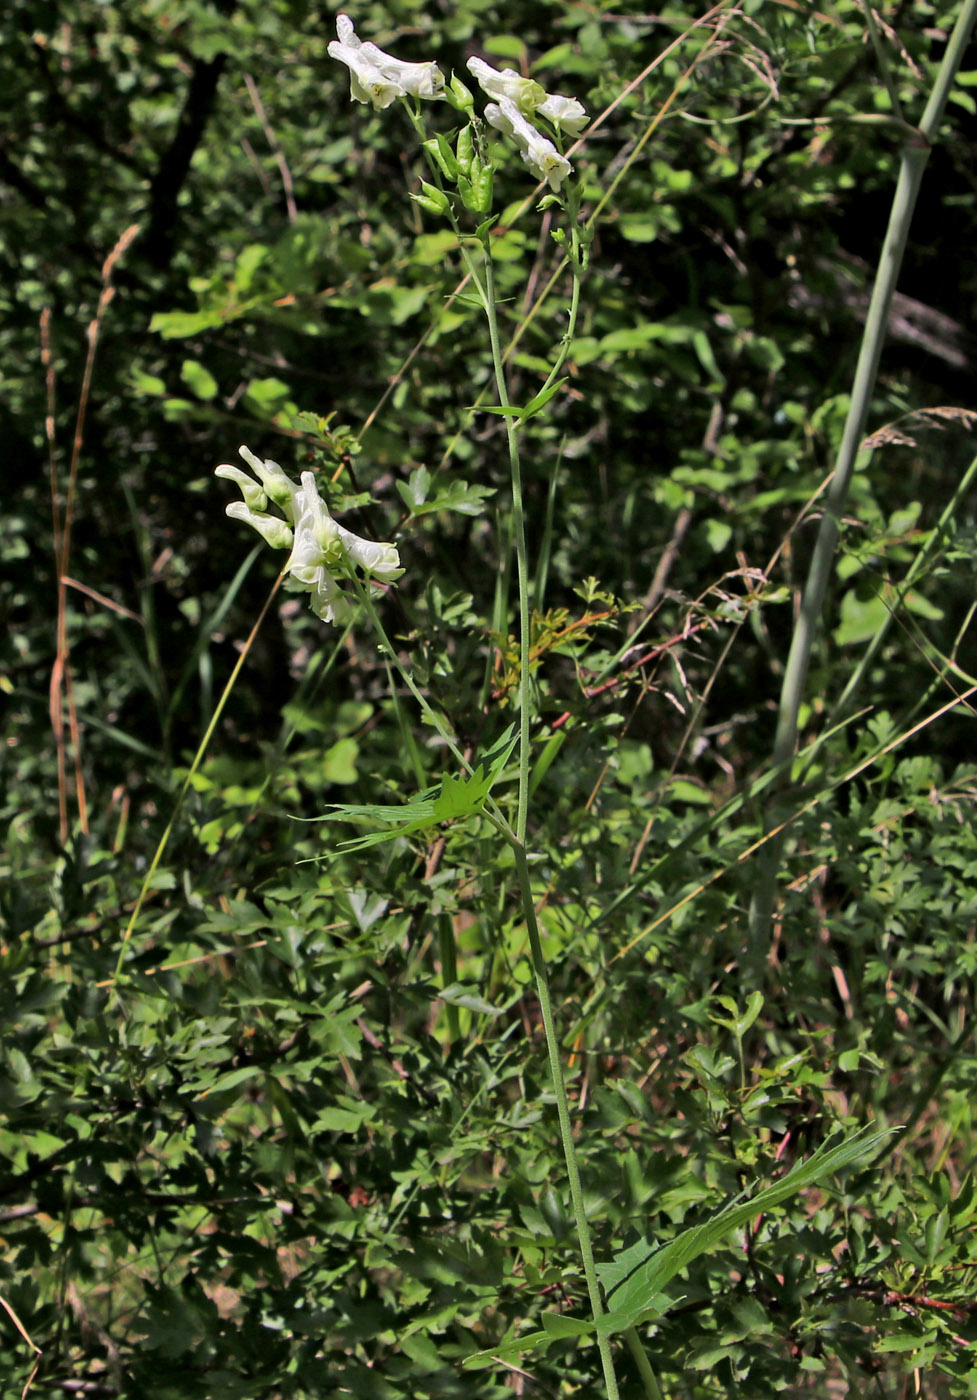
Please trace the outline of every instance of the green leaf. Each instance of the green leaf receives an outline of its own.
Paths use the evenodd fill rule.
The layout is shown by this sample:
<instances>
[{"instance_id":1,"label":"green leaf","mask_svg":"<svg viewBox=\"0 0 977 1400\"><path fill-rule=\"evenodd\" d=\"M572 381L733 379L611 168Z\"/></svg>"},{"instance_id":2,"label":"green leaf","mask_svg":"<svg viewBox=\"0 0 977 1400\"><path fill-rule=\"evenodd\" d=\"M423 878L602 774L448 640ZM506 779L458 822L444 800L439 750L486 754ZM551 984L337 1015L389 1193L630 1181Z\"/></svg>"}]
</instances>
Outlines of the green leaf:
<instances>
[{"instance_id":1,"label":"green leaf","mask_svg":"<svg viewBox=\"0 0 977 1400\"><path fill-rule=\"evenodd\" d=\"M222 324L225 318L217 309L212 309L195 312L166 312L153 314L149 329L167 339L187 338Z\"/></svg>"},{"instance_id":2,"label":"green leaf","mask_svg":"<svg viewBox=\"0 0 977 1400\"><path fill-rule=\"evenodd\" d=\"M481 808L491 786L491 775L485 778L483 766L479 765L469 777L446 774L442 781L441 793L434 803L434 814L437 821L452 820L469 814Z\"/></svg>"},{"instance_id":3,"label":"green leaf","mask_svg":"<svg viewBox=\"0 0 977 1400\"><path fill-rule=\"evenodd\" d=\"M545 1351L556 1339L544 1330L527 1334L521 1338L502 1343L497 1346L464 1357L463 1366L470 1369L483 1369L498 1362L514 1361L526 1353L532 1351Z\"/></svg>"},{"instance_id":4,"label":"green leaf","mask_svg":"<svg viewBox=\"0 0 977 1400\"><path fill-rule=\"evenodd\" d=\"M544 1330L552 1339L560 1339L591 1334L594 1330L592 1322L559 1313L544 1313L541 1318Z\"/></svg>"},{"instance_id":5,"label":"green leaf","mask_svg":"<svg viewBox=\"0 0 977 1400\"><path fill-rule=\"evenodd\" d=\"M483 1014L496 1017L502 1014L502 1009L492 1005L476 993L460 984L452 984L443 988L438 994L439 999L452 1005L456 1005Z\"/></svg>"},{"instance_id":6,"label":"green leaf","mask_svg":"<svg viewBox=\"0 0 977 1400\"><path fill-rule=\"evenodd\" d=\"M413 471L407 483L400 481L396 483L397 489L412 515L416 517L442 511L451 511L465 515L475 516L483 512L485 500L496 494L494 488L470 485L465 481L456 478L438 481L434 496L430 496L432 476L424 466Z\"/></svg>"},{"instance_id":7,"label":"green leaf","mask_svg":"<svg viewBox=\"0 0 977 1400\"><path fill-rule=\"evenodd\" d=\"M181 370L181 377L193 394L201 400L208 401L216 397L219 387L217 381L204 366L195 361L188 360L183 362Z\"/></svg>"},{"instance_id":8,"label":"green leaf","mask_svg":"<svg viewBox=\"0 0 977 1400\"><path fill-rule=\"evenodd\" d=\"M552 399L567 380L569 376L563 376L541 391L525 406L522 412L523 422L537 413Z\"/></svg>"},{"instance_id":9,"label":"green leaf","mask_svg":"<svg viewBox=\"0 0 977 1400\"><path fill-rule=\"evenodd\" d=\"M428 789L410 802L397 805L369 805L335 804L334 809L320 820L332 821L341 820L364 822L383 828L343 842L339 848L345 851L361 850L402 837L423 832L444 822L463 818L479 811L492 787L501 774L517 742L512 725L484 756L490 763L486 773L483 761L470 775L445 774L439 789Z\"/></svg>"},{"instance_id":10,"label":"green leaf","mask_svg":"<svg viewBox=\"0 0 977 1400\"><path fill-rule=\"evenodd\" d=\"M610 1335L627 1329L650 1316L659 1315L675 1301L661 1296L661 1291L671 1279L697 1257L714 1249L730 1232L826 1176L869 1158L894 1130L879 1131L867 1127L833 1147L826 1142L809 1160L796 1164L781 1181L759 1192L747 1202L732 1202L703 1224L691 1227L664 1246L642 1240L617 1255L612 1262L598 1266L598 1275L608 1297L609 1311L598 1323L601 1334Z\"/></svg>"},{"instance_id":11,"label":"green leaf","mask_svg":"<svg viewBox=\"0 0 977 1400\"><path fill-rule=\"evenodd\" d=\"M226 1092L235 1088L242 1083L263 1075L265 1071L258 1065L247 1065L210 1079L205 1074L186 1086L189 1091L203 1097L208 1095Z\"/></svg>"},{"instance_id":12,"label":"green leaf","mask_svg":"<svg viewBox=\"0 0 977 1400\"><path fill-rule=\"evenodd\" d=\"M350 737L346 737L339 740L326 751L323 762L323 775L328 782L340 785L352 784L357 778L357 761L359 754L359 746L356 740Z\"/></svg>"}]
</instances>

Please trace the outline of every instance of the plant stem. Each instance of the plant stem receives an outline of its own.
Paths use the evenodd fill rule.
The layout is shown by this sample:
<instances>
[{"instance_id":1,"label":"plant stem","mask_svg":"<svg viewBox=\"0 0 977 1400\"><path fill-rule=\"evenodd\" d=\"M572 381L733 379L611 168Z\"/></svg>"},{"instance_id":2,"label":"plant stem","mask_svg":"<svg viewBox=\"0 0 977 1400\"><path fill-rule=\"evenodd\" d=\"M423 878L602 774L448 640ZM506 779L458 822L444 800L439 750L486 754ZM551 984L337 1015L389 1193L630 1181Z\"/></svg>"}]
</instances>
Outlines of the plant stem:
<instances>
[{"instance_id":1,"label":"plant stem","mask_svg":"<svg viewBox=\"0 0 977 1400\"><path fill-rule=\"evenodd\" d=\"M530 668L530 584L517 419L505 414L511 480L513 541L516 555L519 598L519 734L518 765L519 785L513 851L522 904L530 942L531 958L542 1019L574 1219L592 1315L595 1323L604 1313L574 1142L558 1037L553 1016L548 974L537 922L526 845L529 794L531 673ZM485 241L485 269L486 309L499 406L510 407L497 318L494 274L490 245ZM607 1400L620 1400L610 1339L599 1335L597 1343L603 1371ZM573 316L575 320L579 274L575 263ZM563 359L559 359L550 379L554 378Z\"/></svg>"},{"instance_id":2,"label":"plant stem","mask_svg":"<svg viewBox=\"0 0 977 1400\"><path fill-rule=\"evenodd\" d=\"M513 537L516 556L519 599L519 646L520 668L519 695L518 794L515 833L519 845L525 845L527 827L530 749L530 593L522 478L516 419L509 415L504 415L510 464ZM511 407L503 362L496 308L494 270L490 247L486 239L484 271L486 292L486 311L499 405L504 408Z\"/></svg>"},{"instance_id":3,"label":"plant stem","mask_svg":"<svg viewBox=\"0 0 977 1400\"><path fill-rule=\"evenodd\" d=\"M635 1327L631 1326L624 1331L624 1338L634 1360L645 1390L646 1400L663 1400L662 1392L650 1364Z\"/></svg>"},{"instance_id":4,"label":"plant stem","mask_svg":"<svg viewBox=\"0 0 977 1400\"><path fill-rule=\"evenodd\" d=\"M534 904L526 844L530 782L531 643L530 581L521 463L518 439L519 419L508 412L504 416L509 459L512 507L511 536L517 564L519 653L518 795L515 826L506 832L513 851L524 914L529 935L533 969L541 1011L573 1211L592 1314L595 1322L604 1312L576 1156L569 1107L544 958ZM498 401L500 408L511 408L498 323L496 291L491 246L487 235L480 239L484 255L480 279L449 201L447 214L486 314ZM573 276L567 329L555 361L540 392L553 386L570 350L578 315L580 282L585 260L578 227L579 194L573 193L568 202L570 237L568 256ZM607 1400L620 1400L609 1338L598 1336L598 1345L604 1376ZM642 1352L645 1373L651 1375L650 1400L662 1400L648 1362ZM443 191L439 170L426 149L433 182ZM419 111L410 114L419 136L424 140L424 125ZM429 707L406 673L401 671L409 687L426 711ZM374 613L374 619L390 655L395 656ZM488 672L482 690L487 691Z\"/></svg>"},{"instance_id":5,"label":"plant stem","mask_svg":"<svg viewBox=\"0 0 977 1400\"><path fill-rule=\"evenodd\" d=\"M897 183L859 353L848 414L814 550L783 679L771 765L782 783L788 778L798 736L799 713L803 701L810 660L822 614L848 492L876 381L892 302L921 181L947 98L977 15L977 0L965 0L945 53L919 128L903 149ZM777 874L783 851L783 838L770 839L758 864L758 875L750 910L746 980L760 981L765 951L769 943ZM767 830L777 825L776 812L767 809Z\"/></svg>"},{"instance_id":6,"label":"plant stem","mask_svg":"<svg viewBox=\"0 0 977 1400\"><path fill-rule=\"evenodd\" d=\"M545 1037L574 1218L592 1315L595 1322L606 1313L600 1291L575 1148L558 1038L553 1017L546 965L541 943L526 851L522 843L513 843L515 862L530 943L531 956ZM619 1400L619 1393L609 1338L598 1335L597 1343L604 1373L607 1400Z\"/></svg>"}]
</instances>

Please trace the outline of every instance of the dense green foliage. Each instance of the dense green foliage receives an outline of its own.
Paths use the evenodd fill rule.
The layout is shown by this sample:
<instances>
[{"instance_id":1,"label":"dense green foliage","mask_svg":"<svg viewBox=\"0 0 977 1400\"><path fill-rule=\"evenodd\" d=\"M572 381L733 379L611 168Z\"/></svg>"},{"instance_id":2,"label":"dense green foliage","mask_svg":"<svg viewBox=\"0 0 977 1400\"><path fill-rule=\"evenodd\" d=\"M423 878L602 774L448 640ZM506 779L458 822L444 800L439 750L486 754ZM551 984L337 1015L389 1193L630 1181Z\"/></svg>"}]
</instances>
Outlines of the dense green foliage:
<instances>
[{"instance_id":1,"label":"dense green foliage","mask_svg":"<svg viewBox=\"0 0 977 1400\"><path fill-rule=\"evenodd\" d=\"M195 751L276 577L276 559L221 513L230 493L212 475L242 444L316 480L350 529L398 544L406 575L376 603L400 655L473 764L493 755L517 716L518 652L506 447L481 320L451 231L408 199L426 173L404 111L349 104L347 74L326 55L336 16L299 0L10 0L0 24L0 417L8 499L0 521L5 852L0 857L0 1289L1 1396L83 1394L145 1398L598 1396L600 1386L512 854L476 804L379 844L337 804L396 805L451 788L459 769L368 629L324 627L294 596L276 594L181 803ZM977 842L970 636L977 525L969 479L977 204L973 182L977 72L961 73L929 166L842 537L801 723L807 760L792 776L771 946L758 977L743 957L781 677L847 398L906 126L919 119L959 5L885 5L872 46L862 5L755 0L692 28L699 9L584 0L465 0L456 6L373 0L353 15L364 37L460 74L475 53L608 113L574 157L595 234L565 386L520 432L533 572L531 883L550 971L588 1211L608 1292L614 1271L869 1124L899 1129L875 1152L766 1205L663 1283L660 1315L639 1315L641 1336L666 1396L977 1396L973 986L977 968ZM536 394L566 327L570 280L518 159L498 169L492 242L514 395ZM622 1396L648 1394L622 1343ZM501 763L495 801L512 804L513 774ZM550 1343L522 1356L518 1340L544 1329Z\"/></svg>"}]
</instances>

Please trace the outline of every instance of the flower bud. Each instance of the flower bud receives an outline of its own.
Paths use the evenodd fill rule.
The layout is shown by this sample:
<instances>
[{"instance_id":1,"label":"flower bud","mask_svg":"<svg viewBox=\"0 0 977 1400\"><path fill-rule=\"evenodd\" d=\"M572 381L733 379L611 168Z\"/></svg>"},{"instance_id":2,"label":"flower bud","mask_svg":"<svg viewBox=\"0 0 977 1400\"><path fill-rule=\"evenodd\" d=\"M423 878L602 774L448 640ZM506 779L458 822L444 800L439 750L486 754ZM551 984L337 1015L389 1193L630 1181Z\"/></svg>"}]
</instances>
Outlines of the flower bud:
<instances>
[{"instance_id":1,"label":"flower bud","mask_svg":"<svg viewBox=\"0 0 977 1400\"><path fill-rule=\"evenodd\" d=\"M434 138L430 138L422 143L422 148L426 150L441 170L446 179L455 181L458 171L458 163L445 137L440 133Z\"/></svg>"},{"instance_id":2,"label":"flower bud","mask_svg":"<svg viewBox=\"0 0 977 1400\"><path fill-rule=\"evenodd\" d=\"M450 206L446 194L430 183L422 180L421 185L423 193L419 195L412 193L411 198L424 209L428 212L440 216L446 214Z\"/></svg>"},{"instance_id":3,"label":"flower bud","mask_svg":"<svg viewBox=\"0 0 977 1400\"><path fill-rule=\"evenodd\" d=\"M470 174L472 158L474 153L474 136L472 126L468 124L462 128L457 137L455 153L456 161L458 167L465 176Z\"/></svg>"},{"instance_id":4,"label":"flower bud","mask_svg":"<svg viewBox=\"0 0 977 1400\"><path fill-rule=\"evenodd\" d=\"M474 98L472 93L454 74L444 92L444 96L451 106L470 117L474 110Z\"/></svg>"}]
</instances>

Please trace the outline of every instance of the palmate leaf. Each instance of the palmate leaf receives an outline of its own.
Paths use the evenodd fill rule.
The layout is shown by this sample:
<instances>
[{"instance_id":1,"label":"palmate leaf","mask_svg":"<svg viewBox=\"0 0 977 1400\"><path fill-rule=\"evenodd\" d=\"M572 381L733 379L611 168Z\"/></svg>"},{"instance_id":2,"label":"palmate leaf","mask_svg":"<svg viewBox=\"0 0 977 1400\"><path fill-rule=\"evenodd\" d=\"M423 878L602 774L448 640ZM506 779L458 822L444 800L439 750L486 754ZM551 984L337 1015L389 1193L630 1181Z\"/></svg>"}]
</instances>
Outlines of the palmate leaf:
<instances>
[{"instance_id":1,"label":"palmate leaf","mask_svg":"<svg viewBox=\"0 0 977 1400\"><path fill-rule=\"evenodd\" d=\"M784 1177L745 1201L737 1198L708 1220L686 1230L664 1246L641 1239L596 1269L610 1307L597 1323L560 1314L543 1314L543 1329L518 1338L507 1338L495 1347L466 1357L464 1365L480 1369L498 1360L511 1361L529 1351L544 1349L560 1337L601 1334L608 1337L663 1314L679 1300L660 1292L674 1276L696 1258L716 1247L731 1231L825 1177L845 1167L868 1160L894 1129L880 1131L867 1127L835 1145L823 1144L810 1158L795 1165Z\"/></svg>"},{"instance_id":2,"label":"palmate leaf","mask_svg":"<svg viewBox=\"0 0 977 1400\"><path fill-rule=\"evenodd\" d=\"M425 831L442 823L466 817L480 811L490 791L502 773L516 744L515 726L511 725L478 765L469 775L445 774L439 787L429 788L405 804L334 804L334 809L319 820L364 822L381 828L339 843L342 851L360 850L401 837Z\"/></svg>"}]
</instances>

